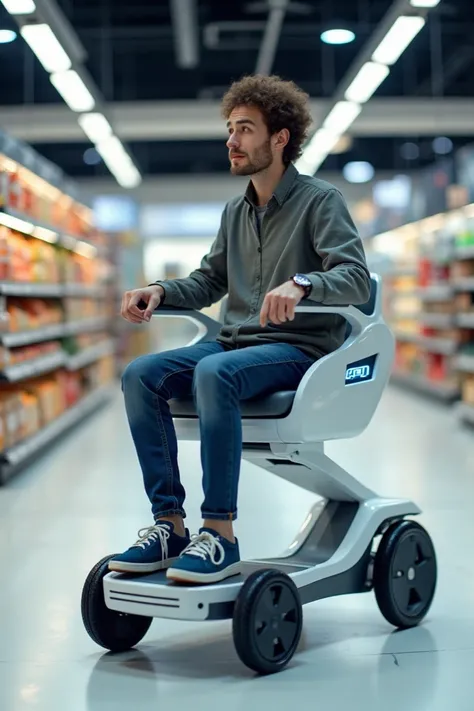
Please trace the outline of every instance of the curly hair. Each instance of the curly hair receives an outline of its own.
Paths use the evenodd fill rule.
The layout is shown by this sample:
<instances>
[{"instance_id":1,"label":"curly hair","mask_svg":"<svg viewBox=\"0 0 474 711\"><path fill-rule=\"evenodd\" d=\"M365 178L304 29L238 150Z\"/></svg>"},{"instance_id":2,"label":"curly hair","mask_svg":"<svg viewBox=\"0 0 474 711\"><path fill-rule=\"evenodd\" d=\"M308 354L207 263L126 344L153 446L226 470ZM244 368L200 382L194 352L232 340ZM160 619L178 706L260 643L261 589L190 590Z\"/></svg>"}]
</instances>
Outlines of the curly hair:
<instances>
[{"instance_id":1,"label":"curly hair","mask_svg":"<svg viewBox=\"0 0 474 711\"><path fill-rule=\"evenodd\" d=\"M271 136L284 128L289 130L290 137L283 154L283 163L288 164L293 162L301 155L303 145L307 137L312 120L309 107L309 96L293 82L284 80L278 76L250 75L243 78L233 83L223 97L221 108L223 117L227 120L234 109L239 106L254 106L260 110Z\"/></svg>"}]
</instances>

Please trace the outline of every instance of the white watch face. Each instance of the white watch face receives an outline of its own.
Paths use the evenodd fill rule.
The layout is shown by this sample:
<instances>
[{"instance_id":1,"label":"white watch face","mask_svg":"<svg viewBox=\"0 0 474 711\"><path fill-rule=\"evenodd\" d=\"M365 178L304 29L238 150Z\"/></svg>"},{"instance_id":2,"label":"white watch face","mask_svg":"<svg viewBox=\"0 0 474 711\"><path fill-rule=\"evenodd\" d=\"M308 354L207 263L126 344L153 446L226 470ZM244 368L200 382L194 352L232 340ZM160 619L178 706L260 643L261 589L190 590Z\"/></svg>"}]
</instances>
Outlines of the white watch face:
<instances>
[{"instance_id":1,"label":"white watch face","mask_svg":"<svg viewBox=\"0 0 474 711\"><path fill-rule=\"evenodd\" d=\"M309 287L310 285L310 281L304 277L299 277L299 276L294 279L297 284L304 287Z\"/></svg>"}]
</instances>

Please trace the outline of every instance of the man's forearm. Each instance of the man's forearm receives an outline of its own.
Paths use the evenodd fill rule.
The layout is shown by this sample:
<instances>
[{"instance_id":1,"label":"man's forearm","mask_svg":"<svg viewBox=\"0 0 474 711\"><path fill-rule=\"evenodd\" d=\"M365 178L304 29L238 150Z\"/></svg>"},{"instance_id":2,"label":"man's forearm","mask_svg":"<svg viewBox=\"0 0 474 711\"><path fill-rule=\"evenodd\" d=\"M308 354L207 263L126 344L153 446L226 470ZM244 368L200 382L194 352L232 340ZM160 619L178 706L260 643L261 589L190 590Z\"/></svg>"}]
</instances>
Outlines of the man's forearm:
<instances>
[{"instance_id":1,"label":"man's forearm","mask_svg":"<svg viewBox=\"0 0 474 711\"><path fill-rule=\"evenodd\" d=\"M313 287L309 298L322 304L333 305L362 304L368 301L370 294L370 274L366 267L361 264L349 263L336 265L327 272L317 272L306 274L311 281Z\"/></svg>"},{"instance_id":2,"label":"man's forearm","mask_svg":"<svg viewBox=\"0 0 474 711\"><path fill-rule=\"evenodd\" d=\"M220 300L227 292L227 284L222 281L217 279L212 281L198 272L193 272L190 276L183 278L159 281L155 284L161 286L164 292L162 303L163 305L183 307L198 310L210 306Z\"/></svg>"}]
</instances>

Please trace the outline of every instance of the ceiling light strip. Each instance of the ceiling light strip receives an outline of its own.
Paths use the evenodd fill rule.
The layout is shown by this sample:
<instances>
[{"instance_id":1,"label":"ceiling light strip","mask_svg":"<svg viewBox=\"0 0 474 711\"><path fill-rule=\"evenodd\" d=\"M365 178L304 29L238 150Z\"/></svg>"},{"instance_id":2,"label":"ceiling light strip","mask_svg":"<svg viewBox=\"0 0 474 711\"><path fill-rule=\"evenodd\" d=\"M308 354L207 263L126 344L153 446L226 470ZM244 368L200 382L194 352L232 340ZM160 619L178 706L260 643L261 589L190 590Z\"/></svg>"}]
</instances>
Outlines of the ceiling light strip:
<instances>
[{"instance_id":1,"label":"ceiling light strip","mask_svg":"<svg viewBox=\"0 0 474 711\"><path fill-rule=\"evenodd\" d=\"M426 8L435 7L440 0L410 0L412 6L420 9L421 14L405 15L407 7L406 0L396 0L389 13L390 25L373 51L366 49L362 51L366 60L346 89L338 92L341 99L335 105L324 122L322 131L329 131L333 138L337 136L336 141L328 141L325 146L318 130L308 143L295 165L300 172L314 174L325 160L344 131L347 131L362 110L362 105L368 101L390 73L390 67L394 64L425 25ZM386 17L381 24L388 22ZM328 133L322 135L328 137Z\"/></svg>"}]
</instances>

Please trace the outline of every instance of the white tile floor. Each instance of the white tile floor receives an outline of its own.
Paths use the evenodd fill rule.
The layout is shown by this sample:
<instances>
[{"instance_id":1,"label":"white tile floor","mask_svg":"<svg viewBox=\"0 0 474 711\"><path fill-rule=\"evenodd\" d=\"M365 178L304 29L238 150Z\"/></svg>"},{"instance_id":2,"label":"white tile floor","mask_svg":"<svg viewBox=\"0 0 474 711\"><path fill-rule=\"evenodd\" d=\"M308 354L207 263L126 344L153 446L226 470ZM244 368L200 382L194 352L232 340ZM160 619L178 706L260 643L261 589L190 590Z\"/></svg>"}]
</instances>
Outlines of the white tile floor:
<instances>
[{"instance_id":1,"label":"white tile floor","mask_svg":"<svg viewBox=\"0 0 474 711\"><path fill-rule=\"evenodd\" d=\"M382 494L414 498L425 512L420 520L436 541L440 574L437 595L429 617L420 628L395 634L379 613L372 595L323 601L304 607L304 631L300 649L287 670L273 677L257 678L240 663L234 650L228 622L190 624L156 620L139 648L118 658L106 654L87 637L80 618L80 595L83 581L96 560L133 542L138 528L149 523L148 504L142 492L141 480L119 397L0 491L0 711L133 711L175 707L199 710L223 706L229 711L246 707L251 711L267 703L275 709L299 708L306 709L383 711L472 711L474 686L474 571L472 549L474 538L474 432L460 429L449 409L396 389L388 389L372 424L361 438L329 445L327 453ZM240 516L237 528L243 554L248 557L280 553L292 538L312 502L306 493L244 463L240 491ZM181 464L188 490L189 524L195 530L199 524L200 473L197 467L197 445L185 443L180 447Z\"/></svg>"}]
</instances>

